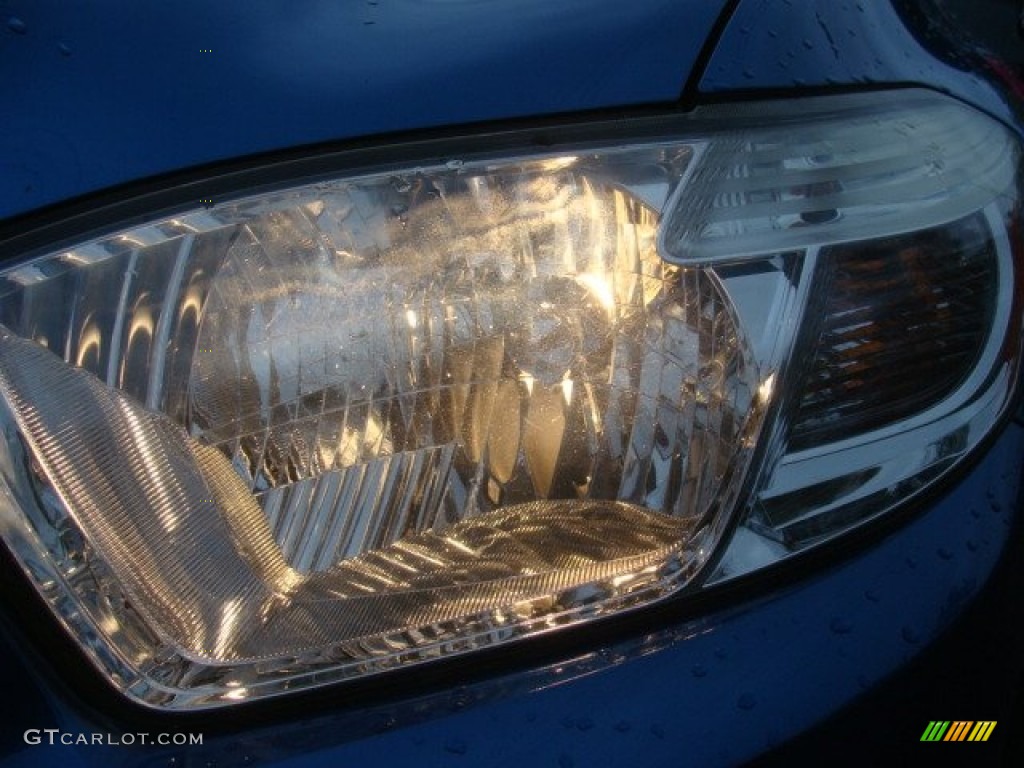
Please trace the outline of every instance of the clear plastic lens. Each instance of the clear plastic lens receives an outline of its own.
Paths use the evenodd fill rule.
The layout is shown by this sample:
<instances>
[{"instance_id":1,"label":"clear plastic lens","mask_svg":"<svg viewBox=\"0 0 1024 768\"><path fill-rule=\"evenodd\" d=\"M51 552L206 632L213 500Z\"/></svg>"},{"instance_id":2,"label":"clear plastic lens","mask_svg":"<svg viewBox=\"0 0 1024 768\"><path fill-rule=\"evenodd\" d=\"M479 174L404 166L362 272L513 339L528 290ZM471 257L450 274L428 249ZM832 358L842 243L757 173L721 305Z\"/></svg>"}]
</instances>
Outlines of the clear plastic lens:
<instances>
[{"instance_id":1,"label":"clear plastic lens","mask_svg":"<svg viewBox=\"0 0 1024 768\"><path fill-rule=\"evenodd\" d=\"M764 413L757 367L722 284L714 274L670 266L656 252L657 197L664 199L693 156L686 143L591 154L445 166L331 182L186 214L32 262L5 274L0 392L34 462L8 480L54 498L49 514L105 568L86 589L103 594L115 588L127 600L101 603L92 618L136 652L159 685L139 696L160 706L191 707L239 697L226 681L245 678L246 698L319 673L342 677L445 653L455 642L476 648L649 600L687 582L710 556L742 484ZM59 549L57 569L74 569L85 552ZM193 683L197 667L211 671L202 686ZM615 175L626 169L637 195Z\"/></svg>"},{"instance_id":2,"label":"clear plastic lens","mask_svg":"<svg viewBox=\"0 0 1024 768\"><path fill-rule=\"evenodd\" d=\"M872 95L846 99L808 99L798 107L782 102L767 106L757 121L744 114L707 149L686 185L679 187L661 234L662 249L667 259L680 264L716 263L753 255L896 235L959 219L977 210L1014 185L1016 141L999 123L982 119L952 100L936 99L932 93L902 92L899 100ZM862 108L870 98L873 107Z\"/></svg>"},{"instance_id":3,"label":"clear plastic lens","mask_svg":"<svg viewBox=\"0 0 1024 768\"><path fill-rule=\"evenodd\" d=\"M986 147L1016 147L999 125L943 97L915 92L812 100L805 126L779 105L703 110L635 143L512 158L479 157L404 171L368 172L185 212L24 262L0 274L0 417L7 438L0 455L0 532L46 599L116 686L147 705L188 710L263 696L480 648L632 607L692 585L725 546L722 536L738 515L742 530L724 556L718 578L758 566L743 543L783 555L881 512L949 467L995 422L1016 372L1007 344L1014 274L1002 219L1014 195L1012 175L980 163ZM734 184L757 177L756 188L817 201L800 210ZM932 379L920 392L881 373L910 366ZM869 231L860 203L877 190L879 231ZM865 139L872 125L902 137L875 147ZM736 130L753 115L766 116L738 144ZM908 228L887 234L893 204ZM910 440L922 459L897 461ZM889 327L892 312L909 331L903 338Z\"/></svg>"}]
</instances>

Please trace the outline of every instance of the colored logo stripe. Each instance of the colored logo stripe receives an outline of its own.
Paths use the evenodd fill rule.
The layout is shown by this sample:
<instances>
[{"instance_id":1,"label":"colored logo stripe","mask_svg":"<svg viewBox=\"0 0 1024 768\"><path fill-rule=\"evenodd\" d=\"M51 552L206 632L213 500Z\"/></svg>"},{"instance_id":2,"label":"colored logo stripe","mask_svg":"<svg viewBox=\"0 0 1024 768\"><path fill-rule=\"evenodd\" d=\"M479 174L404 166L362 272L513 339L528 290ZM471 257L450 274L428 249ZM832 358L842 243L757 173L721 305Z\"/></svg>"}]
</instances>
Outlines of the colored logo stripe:
<instances>
[{"instance_id":1,"label":"colored logo stripe","mask_svg":"<svg viewBox=\"0 0 1024 768\"><path fill-rule=\"evenodd\" d=\"M987 741L993 730L996 725L996 721L979 721L975 726L968 738L969 741Z\"/></svg>"},{"instance_id":2,"label":"colored logo stripe","mask_svg":"<svg viewBox=\"0 0 1024 768\"><path fill-rule=\"evenodd\" d=\"M974 723L971 721L954 721L944 741L963 741L966 737Z\"/></svg>"},{"instance_id":3,"label":"colored logo stripe","mask_svg":"<svg viewBox=\"0 0 1024 768\"><path fill-rule=\"evenodd\" d=\"M945 733L950 724L949 721L931 721L922 736L920 741L939 741Z\"/></svg>"}]
</instances>

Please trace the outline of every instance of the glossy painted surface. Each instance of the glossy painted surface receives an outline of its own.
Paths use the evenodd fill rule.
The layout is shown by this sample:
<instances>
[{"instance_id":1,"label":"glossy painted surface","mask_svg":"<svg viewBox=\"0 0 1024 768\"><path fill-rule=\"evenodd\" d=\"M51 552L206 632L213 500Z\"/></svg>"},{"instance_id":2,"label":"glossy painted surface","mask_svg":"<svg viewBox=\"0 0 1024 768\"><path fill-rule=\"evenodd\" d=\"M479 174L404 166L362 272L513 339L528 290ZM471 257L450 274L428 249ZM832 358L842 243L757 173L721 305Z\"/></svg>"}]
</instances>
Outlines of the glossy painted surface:
<instances>
[{"instance_id":1,"label":"glossy painted surface","mask_svg":"<svg viewBox=\"0 0 1024 768\"><path fill-rule=\"evenodd\" d=\"M699 90L706 94L765 89L784 89L862 84L917 83L948 92L1009 121L1017 108L1008 104L1002 93L972 70L980 64L968 40L962 40L963 47L953 47L948 36L957 34L926 0L898 0L894 2L819 0L743 0L732 16L701 79Z\"/></svg>"},{"instance_id":2,"label":"glossy painted surface","mask_svg":"<svg viewBox=\"0 0 1024 768\"><path fill-rule=\"evenodd\" d=\"M675 100L725 0L563 0L387 0L287 3L265 0L231 3L182 0L172 3L138 3L121 0L69 3L64 0L13 0L0 6L0 218L128 180L211 161L317 142L444 125Z\"/></svg>"},{"instance_id":3,"label":"glossy painted surface","mask_svg":"<svg viewBox=\"0 0 1024 768\"><path fill-rule=\"evenodd\" d=\"M6 766L30 761L36 765L255 765L295 766L327 765L506 766L543 765L573 766L678 765L682 749L691 765L729 765L751 757L796 735L910 660L958 616L984 584L1007 541L1019 491L1024 428L1012 426L981 465L929 511L861 555L763 599L534 671L401 704L364 710L340 698L341 713L312 713L307 718L220 737L208 735L202 748L23 747L21 727L52 727L75 733L109 729L74 713L58 696L39 702L5 734ZM47 723L34 723L48 708L52 713Z\"/></svg>"}]
</instances>

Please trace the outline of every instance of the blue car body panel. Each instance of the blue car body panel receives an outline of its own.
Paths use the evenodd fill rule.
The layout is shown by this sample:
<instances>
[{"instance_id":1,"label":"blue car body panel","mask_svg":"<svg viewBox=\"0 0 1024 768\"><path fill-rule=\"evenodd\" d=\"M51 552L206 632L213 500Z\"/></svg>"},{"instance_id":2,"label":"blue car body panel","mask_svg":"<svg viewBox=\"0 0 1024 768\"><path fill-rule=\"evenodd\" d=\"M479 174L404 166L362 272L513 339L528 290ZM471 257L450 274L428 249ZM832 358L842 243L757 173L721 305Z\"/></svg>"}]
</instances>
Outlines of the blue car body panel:
<instances>
[{"instance_id":1,"label":"blue car body panel","mask_svg":"<svg viewBox=\"0 0 1024 768\"><path fill-rule=\"evenodd\" d=\"M705 95L744 91L767 91L875 84L923 84L960 98L1012 124L1020 108L977 71L981 62L966 37L954 48L948 35L958 35L958 30L946 26L942 17L929 13L913 2L836 2L832 0L806 0L802 2L777 2L773 0L743 0L731 16L700 79L699 91Z\"/></svg>"},{"instance_id":2,"label":"blue car body panel","mask_svg":"<svg viewBox=\"0 0 1024 768\"><path fill-rule=\"evenodd\" d=\"M123 182L214 161L300 145L437 126L676 100L725 0L563 0L463 0L287 3L255 0L242 4L184 0L169 4L98 0L83 5L59 0L15 1L4 4L5 23L0 29L0 218Z\"/></svg>"},{"instance_id":3,"label":"blue car body panel","mask_svg":"<svg viewBox=\"0 0 1024 768\"><path fill-rule=\"evenodd\" d=\"M515 3L468 0L220 4L189 0L167 5L102 0L75 6L62 0L12 0L4 4L0 43L0 219L147 176L260 152L419 128L677 101L726 0L521 0ZM0 736L0 765L288 765L458 765L659 766L735 764L798 734L902 666L951 624L984 585L1005 548L1019 499L1024 428L1013 423L976 467L928 510L855 556L763 597L547 666L417 698L363 709L338 688L337 709L319 704L306 715L217 735L215 713L202 747L28 747L21 728L57 728L70 733L116 732L122 726L74 703L49 671L22 665L18 639L1 645L0 687L23 692L8 703ZM740 1L699 84L706 95L873 83L922 83L959 96L1009 121L1014 111L998 90L955 64L934 61L888 3Z\"/></svg>"}]
</instances>

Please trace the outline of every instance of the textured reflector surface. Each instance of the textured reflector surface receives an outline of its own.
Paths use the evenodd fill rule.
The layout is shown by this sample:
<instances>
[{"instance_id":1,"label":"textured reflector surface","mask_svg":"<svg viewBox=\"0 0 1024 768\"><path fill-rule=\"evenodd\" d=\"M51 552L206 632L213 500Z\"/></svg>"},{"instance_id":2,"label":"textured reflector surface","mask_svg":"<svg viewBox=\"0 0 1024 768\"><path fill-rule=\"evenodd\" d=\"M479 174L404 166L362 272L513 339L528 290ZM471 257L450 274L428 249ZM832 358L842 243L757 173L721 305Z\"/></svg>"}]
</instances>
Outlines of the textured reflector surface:
<instances>
[{"instance_id":1,"label":"textured reflector surface","mask_svg":"<svg viewBox=\"0 0 1024 768\"><path fill-rule=\"evenodd\" d=\"M826 297L805 377L798 387L802 397L794 414L790 445L793 450L853 436L923 411L953 392L970 374L988 339L997 296L998 276L995 248L983 217L976 216L952 226L855 245L838 246L824 250L821 257L820 294Z\"/></svg>"}]
</instances>

